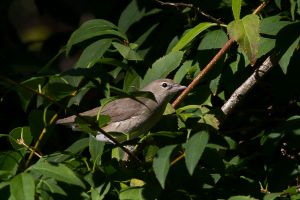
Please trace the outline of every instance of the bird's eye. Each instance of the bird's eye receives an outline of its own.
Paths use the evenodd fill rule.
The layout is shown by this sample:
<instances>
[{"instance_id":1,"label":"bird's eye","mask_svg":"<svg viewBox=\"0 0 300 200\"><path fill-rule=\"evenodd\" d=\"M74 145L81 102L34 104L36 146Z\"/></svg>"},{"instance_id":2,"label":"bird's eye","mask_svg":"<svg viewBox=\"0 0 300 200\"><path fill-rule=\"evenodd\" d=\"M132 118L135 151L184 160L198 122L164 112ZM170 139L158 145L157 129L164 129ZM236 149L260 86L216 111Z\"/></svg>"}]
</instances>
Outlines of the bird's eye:
<instances>
[{"instance_id":1,"label":"bird's eye","mask_svg":"<svg viewBox=\"0 0 300 200\"><path fill-rule=\"evenodd\" d=\"M162 87L165 88L167 88L168 85L165 81L163 84L162 82Z\"/></svg>"}]
</instances>

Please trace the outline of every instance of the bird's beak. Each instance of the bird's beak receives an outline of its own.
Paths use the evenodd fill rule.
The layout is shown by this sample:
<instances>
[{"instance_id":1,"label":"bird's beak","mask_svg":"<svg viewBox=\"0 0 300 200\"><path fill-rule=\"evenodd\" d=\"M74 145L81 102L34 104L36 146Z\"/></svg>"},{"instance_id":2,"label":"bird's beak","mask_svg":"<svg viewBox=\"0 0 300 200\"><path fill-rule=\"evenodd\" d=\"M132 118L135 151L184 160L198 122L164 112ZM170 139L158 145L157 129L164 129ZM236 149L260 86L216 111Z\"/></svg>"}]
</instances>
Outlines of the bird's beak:
<instances>
[{"instance_id":1,"label":"bird's beak","mask_svg":"<svg viewBox=\"0 0 300 200\"><path fill-rule=\"evenodd\" d=\"M188 87L180 85L178 85L180 84L176 85L176 87L178 91L182 91L186 89Z\"/></svg>"}]
</instances>

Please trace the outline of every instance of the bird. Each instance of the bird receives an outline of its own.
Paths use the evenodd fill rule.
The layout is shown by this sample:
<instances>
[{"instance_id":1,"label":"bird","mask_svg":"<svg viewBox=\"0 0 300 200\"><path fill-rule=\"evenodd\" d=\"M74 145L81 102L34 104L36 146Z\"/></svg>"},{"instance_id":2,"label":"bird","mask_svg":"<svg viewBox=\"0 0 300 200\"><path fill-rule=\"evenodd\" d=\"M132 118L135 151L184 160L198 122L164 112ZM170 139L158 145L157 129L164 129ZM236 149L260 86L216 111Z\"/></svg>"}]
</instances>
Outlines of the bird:
<instances>
[{"instance_id":1,"label":"bird","mask_svg":"<svg viewBox=\"0 0 300 200\"><path fill-rule=\"evenodd\" d=\"M111 118L107 125L101 127L106 133L113 133L121 133L114 137L118 142L122 142L136 138L148 132L160 119L168 103L178 92L182 91L187 87L176 83L172 79L163 79L159 79L151 82L139 91L151 92L154 96L154 99L140 96L133 98L126 97L114 100L110 102L102 107L98 107L78 114L83 117L86 116L92 117L97 116L100 111L100 115L107 115ZM68 125L72 127L76 130L75 120L76 116L74 115L69 117L57 120L56 124ZM100 141L113 142L103 134L99 132L98 133L95 138Z\"/></svg>"}]
</instances>

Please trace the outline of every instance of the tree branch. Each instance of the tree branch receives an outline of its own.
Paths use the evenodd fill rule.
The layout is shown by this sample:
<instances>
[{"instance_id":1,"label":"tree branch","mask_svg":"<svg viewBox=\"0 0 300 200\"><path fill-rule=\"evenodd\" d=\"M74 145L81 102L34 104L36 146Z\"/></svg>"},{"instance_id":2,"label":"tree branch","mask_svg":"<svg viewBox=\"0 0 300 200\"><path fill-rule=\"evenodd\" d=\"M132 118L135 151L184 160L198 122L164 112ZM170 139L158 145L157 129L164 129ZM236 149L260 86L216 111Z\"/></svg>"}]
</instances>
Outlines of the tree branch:
<instances>
[{"instance_id":1,"label":"tree branch","mask_svg":"<svg viewBox=\"0 0 300 200\"><path fill-rule=\"evenodd\" d=\"M260 67L256 69L252 75L238 88L235 91L228 100L222 107L221 109L224 113L225 117L229 115L245 97L246 95L265 75L268 71L269 72L272 67L276 65L276 64L272 55L266 59Z\"/></svg>"},{"instance_id":2,"label":"tree branch","mask_svg":"<svg viewBox=\"0 0 300 200\"><path fill-rule=\"evenodd\" d=\"M212 70L216 62L224 55L234 42L234 41L235 40L231 39L226 42L226 43L213 58L204 68L197 76L189 85L176 99L172 104L172 105L175 109L183 100L188 94L201 80L210 70ZM265 6L272 0L267 0L261 4L257 7L253 13L254 14L258 14L261 10L265 8Z\"/></svg>"}]
</instances>

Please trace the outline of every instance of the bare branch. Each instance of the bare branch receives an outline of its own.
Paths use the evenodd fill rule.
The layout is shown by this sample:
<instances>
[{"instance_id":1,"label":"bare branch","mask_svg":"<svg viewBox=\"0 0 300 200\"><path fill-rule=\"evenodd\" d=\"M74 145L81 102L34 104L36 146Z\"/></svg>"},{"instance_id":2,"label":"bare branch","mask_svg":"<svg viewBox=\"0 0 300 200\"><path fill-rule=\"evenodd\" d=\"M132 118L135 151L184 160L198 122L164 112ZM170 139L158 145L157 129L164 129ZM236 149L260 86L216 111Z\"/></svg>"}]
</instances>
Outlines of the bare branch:
<instances>
[{"instance_id":1,"label":"bare branch","mask_svg":"<svg viewBox=\"0 0 300 200\"><path fill-rule=\"evenodd\" d=\"M233 44L234 40L231 39L226 42L226 43L222 48L214 57L206 66L194 79L188 86L176 99L172 104L172 105L175 109L183 100L189 93L193 88L197 86L197 85L208 72L213 69L214 65L227 51L231 46Z\"/></svg>"},{"instance_id":2,"label":"bare branch","mask_svg":"<svg viewBox=\"0 0 300 200\"><path fill-rule=\"evenodd\" d=\"M237 107L237 106L244 98L249 91L257 84L262 77L264 77L267 72L269 72L272 67L276 64L273 59L270 55L263 63L260 67L256 69L252 75L238 88L235 91L228 100L222 107L221 109L226 117L227 116Z\"/></svg>"}]
</instances>

